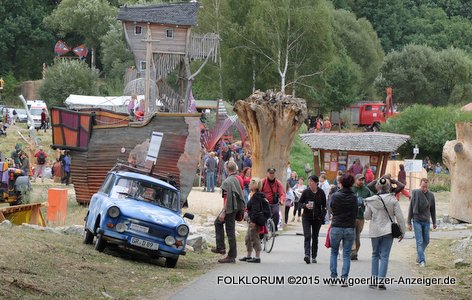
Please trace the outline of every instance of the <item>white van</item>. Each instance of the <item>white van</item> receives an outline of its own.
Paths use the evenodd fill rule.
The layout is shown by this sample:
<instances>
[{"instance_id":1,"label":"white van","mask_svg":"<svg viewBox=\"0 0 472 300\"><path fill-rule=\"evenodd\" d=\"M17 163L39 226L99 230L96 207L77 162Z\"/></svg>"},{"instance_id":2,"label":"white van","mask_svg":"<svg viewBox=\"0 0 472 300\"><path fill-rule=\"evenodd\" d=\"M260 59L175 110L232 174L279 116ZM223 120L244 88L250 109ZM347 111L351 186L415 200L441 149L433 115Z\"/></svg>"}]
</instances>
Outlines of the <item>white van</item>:
<instances>
[{"instance_id":1,"label":"white van","mask_svg":"<svg viewBox=\"0 0 472 300\"><path fill-rule=\"evenodd\" d=\"M46 115L49 116L48 111L46 104L43 100L28 100L27 103L28 109L30 113L32 116L34 123L34 128L38 130L41 126L41 114L43 109L47 110L46 111ZM31 125L29 119L27 123L28 127L28 129Z\"/></svg>"}]
</instances>

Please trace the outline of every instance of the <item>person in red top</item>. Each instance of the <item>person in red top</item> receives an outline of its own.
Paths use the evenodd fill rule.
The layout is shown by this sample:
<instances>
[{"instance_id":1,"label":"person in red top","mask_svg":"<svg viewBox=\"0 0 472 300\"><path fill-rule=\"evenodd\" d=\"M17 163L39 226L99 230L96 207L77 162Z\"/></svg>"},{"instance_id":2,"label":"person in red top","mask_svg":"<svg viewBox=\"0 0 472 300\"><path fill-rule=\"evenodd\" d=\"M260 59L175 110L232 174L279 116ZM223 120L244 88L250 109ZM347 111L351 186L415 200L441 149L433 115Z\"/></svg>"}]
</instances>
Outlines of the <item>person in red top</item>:
<instances>
[{"instance_id":1,"label":"person in red top","mask_svg":"<svg viewBox=\"0 0 472 300\"><path fill-rule=\"evenodd\" d=\"M47 117L46 110L47 109L43 108L41 114L41 125L40 129L44 128L44 132L46 132L47 126Z\"/></svg>"},{"instance_id":2,"label":"person in red top","mask_svg":"<svg viewBox=\"0 0 472 300\"><path fill-rule=\"evenodd\" d=\"M262 180L262 191L265 195L265 196L269 203L273 220L275 225L275 229L277 232L277 229L280 217L279 214L279 206L284 205L286 196L284 187L280 181L276 179L275 174L276 170L273 168L269 168L267 171L267 177Z\"/></svg>"},{"instance_id":3,"label":"person in red top","mask_svg":"<svg viewBox=\"0 0 472 300\"><path fill-rule=\"evenodd\" d=\"M363 174L365 177L365 183L369 183L375 179L375 177L369 163L366 163L364 167Z\"/></svg>"},{"instance_id":4,"label":"person in red top","mask_svg":"<svg viewBox=\"0 0 472 300\"><path fill-rule=\"evenodd\" d=\"M38 175L42 176L41 177L42 182L44 182L44 174L46 163L47 155L43 150L42 146L40 146L39 150L35 155L37 163L34 171L33 182L35 182Z\"/></svg>"}]
</instances>

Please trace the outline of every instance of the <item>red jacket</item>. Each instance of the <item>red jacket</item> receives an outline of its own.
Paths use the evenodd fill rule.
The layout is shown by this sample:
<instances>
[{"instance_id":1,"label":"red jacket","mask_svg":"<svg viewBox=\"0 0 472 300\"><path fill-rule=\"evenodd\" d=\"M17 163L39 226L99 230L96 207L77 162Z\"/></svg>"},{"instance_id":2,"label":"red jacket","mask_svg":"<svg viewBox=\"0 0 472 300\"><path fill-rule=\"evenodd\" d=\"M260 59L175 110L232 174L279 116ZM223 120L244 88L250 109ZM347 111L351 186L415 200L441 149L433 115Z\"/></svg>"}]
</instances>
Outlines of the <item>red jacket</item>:
<instances>
[{"instance_id":1,"label":"red jacket","mask_svg":"<svg viewBox=\"0 0 472 300\"><path fill-rule=\"evenodd\" d=\"M273 201L273 193L278 193L279 197L280 204L284 204L286 196L285 189L282 184L278 179L275 179L275 182L271 184L266 177L266 178L262 179L262 190L261 190L265 195L266 199L268 200L269 204L274 204Z\"/></svg>"}]
</instances>

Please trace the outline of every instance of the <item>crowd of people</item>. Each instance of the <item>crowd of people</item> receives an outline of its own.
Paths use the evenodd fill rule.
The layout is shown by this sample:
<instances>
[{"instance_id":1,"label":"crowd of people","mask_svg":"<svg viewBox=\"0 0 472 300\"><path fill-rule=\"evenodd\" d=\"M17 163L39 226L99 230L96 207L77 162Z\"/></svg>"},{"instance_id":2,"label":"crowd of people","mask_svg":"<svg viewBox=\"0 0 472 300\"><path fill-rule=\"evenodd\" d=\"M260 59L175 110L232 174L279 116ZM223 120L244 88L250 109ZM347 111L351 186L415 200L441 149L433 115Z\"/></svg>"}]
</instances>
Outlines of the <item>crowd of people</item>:
<instances>
[{"instance_id":1,"label":"crowd of people","mask_svg":"<svg viewBox=\"0 0 472 300\"><path fill-rule=\"evenodd\" d=\"M34 153L34 158L30 159L26 151L22 149L22 145L17 143L14 150L10 153L10 157L8 157L4 154L0 152L0 162L4 162L8 163L9 168L13 168L22 170L22 175L28 175L34 183L39 176L43 182L48 175L47 168L51 168L51 174L54 178L54 182L69 185L70 181L70 173L71 159L69 151L65 150L58 150L57 158L53 161L48 161L48 156L41 145L36 153Z\"/></svg>"},{"instance_id":2,"label":"crowd of people","mask_svg":"<svg viewBox=\"0 0 472 300\"><path fill-rule=\"evenodd\" d=\"M355 166L346 173L339 172L334 183L330 184L325 173L308 176L306 185L303 177L299 177L292 171L285 185L276 178L276 170L272 168L267 169L266 177L262 179L251 177L247 170L239 173L237 164L232 160L225 164L227 176L221 185L224 201L223 209L215 220L216 244L210 251L227 256L217 261L221 263L235 263L237 256L235 232L235 223L238 219L238 212L245 206L248 225L245 241L247 254L238 260L251 263L261 263L261 248L260 235L268 232L264 222L270 216L278 228L280 214L279 210L281 206L285 206L285 213L279 225L289 222L290 209L294 206L292 222L300 221L300 211L304 238L303 259L306 264L317 263L319 231L322 226L329 224L327 244L330 248L330 276L336 279L339 275L347 285L351 262L357 260L361 243L360 237L364 227L364 220L370 220L369 235L371 242L371 277L379 279L369 287L385 290L386 286L381 280L387 276L389 257L394 238L403 239L407 229L414 230L417 250L417 264L421 267L426 266L425 250L429 242L429 233L431 222L436 229L435 197L428 189L428 180L423 178L419 189L414 189L408 197L410 204L406 223L397 196L405 190L403 167L400 171L398 181L388 174L367 183L366 169L356 161ZM397 236L393 237L392 223L397 223L401 232ZM227 253L224 240L224 228L228 237L229 249ZM339 274L337 265L339 255L342 255L342 267ZM244 200L246 182L249 190L248 201Z\"/></svg>"}]
</instances>

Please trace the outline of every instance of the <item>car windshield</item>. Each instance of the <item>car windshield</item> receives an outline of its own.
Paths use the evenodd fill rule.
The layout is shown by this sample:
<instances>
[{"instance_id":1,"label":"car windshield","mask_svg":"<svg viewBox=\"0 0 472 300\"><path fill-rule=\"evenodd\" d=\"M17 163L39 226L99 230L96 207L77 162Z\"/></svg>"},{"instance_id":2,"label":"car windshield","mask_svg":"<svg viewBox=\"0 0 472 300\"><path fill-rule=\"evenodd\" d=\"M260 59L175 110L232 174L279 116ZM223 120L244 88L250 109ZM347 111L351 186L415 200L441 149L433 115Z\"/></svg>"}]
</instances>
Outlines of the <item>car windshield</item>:
<instances>
[{"instance_id":1,"label":"car windshield","mask_svg":"<svg viewBox=\"0 0 472 300\"><path fill-rule=\"evenodd\" d=\"M30 108L30 113L33 115L41 115L42 111L42 109L40 108L32 108L31 110Z\"/></svg>"},{"instance_id":2,"label":"car windshield","mask_svg":"<svg viewBox=\"0 0 472 300\"><path fill-rule=\"evenodd\" d=\"M26 115L26 110L24 109L16 109L16 112L19 114Z\"/></svg>"},{"instance_id":3,"label":"car windshield","mask_svg":"<svg viewBox=\"0 0 472 300\"><path fill-rule=\"evenodd\" d=\"M156 205L176 211L178 211L178 196L177 192L153 183L145 181L141 181L129 178L120 178L111 191L111 197L121 199L128 198L132 198L140 201L144 201L152 203Z\"/></svg>"}]
</instances>

